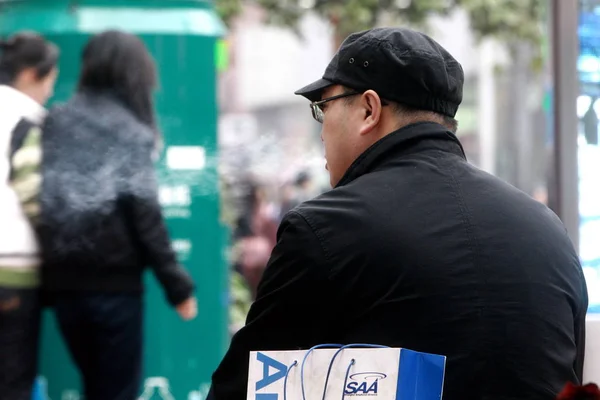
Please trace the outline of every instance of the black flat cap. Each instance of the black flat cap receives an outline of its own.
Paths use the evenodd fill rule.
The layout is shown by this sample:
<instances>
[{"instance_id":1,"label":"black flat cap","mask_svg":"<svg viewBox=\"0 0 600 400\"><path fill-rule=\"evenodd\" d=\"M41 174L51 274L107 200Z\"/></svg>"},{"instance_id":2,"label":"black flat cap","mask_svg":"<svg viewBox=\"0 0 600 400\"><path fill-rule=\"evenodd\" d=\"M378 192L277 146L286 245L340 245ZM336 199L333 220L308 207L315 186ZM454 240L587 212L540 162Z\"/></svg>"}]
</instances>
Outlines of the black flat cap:
<instances>
[{"instance_id":1,"label":"black flat cap","mask_svg":"<svg viewBox=\"0 0 600 400\"><path fill-rule=\"evenodd\" d=\"M323 78L299 90L295 94L304 96L311 101L319 101L323 90L336 83L358 91L375 90L381 98L419 109L437 112L454 118L462 99L464 74L460 63L438 43L423 33L403 28L377 28L352 34L342 44L325 71Z\"/></svg>"}]
</instances>

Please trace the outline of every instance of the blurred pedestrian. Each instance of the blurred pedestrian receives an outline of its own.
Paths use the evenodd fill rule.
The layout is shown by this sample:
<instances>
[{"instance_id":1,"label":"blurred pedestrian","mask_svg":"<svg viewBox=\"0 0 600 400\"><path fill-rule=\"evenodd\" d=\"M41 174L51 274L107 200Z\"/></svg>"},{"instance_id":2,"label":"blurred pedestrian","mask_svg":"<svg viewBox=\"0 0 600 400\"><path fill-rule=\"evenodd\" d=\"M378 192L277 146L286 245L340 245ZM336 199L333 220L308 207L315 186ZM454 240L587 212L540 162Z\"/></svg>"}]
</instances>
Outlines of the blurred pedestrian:
<instances>
[{"instance_id":1,"label":"blurred pedestrian","mask_svg":"<svg viewBox=\"0 0 600 400\"><path fill-rule=\"evenodd\" d=\"M251 182L244 200L243 210L237 222L234 236L236 259L235 267L244 277L251 292L252 301L255 299L259 283L276 241L276 236L278 224L273 214L271 204L268 202L265 187L255 182Z\"/></svg>"},{"instance_id":2,"label":"blurred pedestrian","mask_svg":"<svg viewBox=\"0 0 600 400\"><path fill-rule=\"evenodd\" d=\"M160 138L156 125L152 94L156 83L155 65L143 42L133 35L117 31L108 31L92 37L83 50L82 68L77 93L67 104L51 109L44 125L43 146L44 151L41 223L39 233L44 262L42 273L44 290L52 297L59 326L71 355L82 375L86 400L134 400L139 393L142 361L143 272L146 266L150 266L164 289L168 300L186 321L196 316L196 305L192 280L176 259L158 201L158 189L152 157Z\"/></svg>"},{"instance_id":3,"label":"blurred pedestrian","mask_svg":"<svg viewBox=\"0 0 600 400\"><path fill-rule=\"evenodd\" d=\"M280 210L280 220L282 220L288 212L304 202L314 197L313 180L309 173L302 171L295 178L292 185L288 184L284 185L282 192L282 200Z\"/></svg>"},{"instance_id":4,"label":"blurred pedestrian","mask_svg":"<svg viewBox=\"0 0 600 400\"><path fill-rule=\"evenodd\" d=\"M249 352L255 350L298 350L326 343L369 343L405 348L447 356L444 400L554 399L567 382L581 383L585 340L585 319L588 303L586 285L578 256L560 220L549 209L526 194L469 164L459 141L455 116L463 97L463 67L441 46L426 35L405 28L379 28L353 34L344 41L320 80L296 92L310 100L313 118L322 124L322 135L332 190L306 202L288 214L280 225L278 239L244 327L234 336L226 356L214 374L210 400L246 400Z\"/></svg>"},{"instance_id":5,"label":"blurred pedestrian","mask_svg":"<svg viewBox=\"0 0 600 400\"><path fill-rule=\"evenodd\" d=\"M0 155L0 243L0 398L13 400L30 399L34 380L37 372L38 345L40 320L39 273L40 258L33 225L38 216L39 170L41 160L39 127L46 115L44 105L52 94L58 72L57 65L59 53L57 47L33 32L20 32L0 43Z\"/></svg>"}]
</instances>

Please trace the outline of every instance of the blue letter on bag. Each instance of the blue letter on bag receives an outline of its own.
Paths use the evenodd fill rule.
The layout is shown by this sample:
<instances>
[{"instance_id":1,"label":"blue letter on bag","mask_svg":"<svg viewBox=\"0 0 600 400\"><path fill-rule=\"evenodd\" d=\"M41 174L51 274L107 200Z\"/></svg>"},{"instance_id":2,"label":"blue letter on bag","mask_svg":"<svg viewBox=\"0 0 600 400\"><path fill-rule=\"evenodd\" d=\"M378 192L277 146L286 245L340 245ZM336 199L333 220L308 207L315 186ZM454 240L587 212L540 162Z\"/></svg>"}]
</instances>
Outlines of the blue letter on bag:
<instances>
[{"instance_id":1,"label":"blue letter on bag","mask_svg":"<svg viewBox=\"0 0 600 400\"><path fill-rule=\"evenodd\" d=\"M263 364L263 376L261 380L256 383L256 389L257 391L262 389L285 377L287 372L287 366L259 352L257 355L257 360ZM269 370L270 367L274 368L278 371L270 375Z\"/></svg>"}]
</instances>

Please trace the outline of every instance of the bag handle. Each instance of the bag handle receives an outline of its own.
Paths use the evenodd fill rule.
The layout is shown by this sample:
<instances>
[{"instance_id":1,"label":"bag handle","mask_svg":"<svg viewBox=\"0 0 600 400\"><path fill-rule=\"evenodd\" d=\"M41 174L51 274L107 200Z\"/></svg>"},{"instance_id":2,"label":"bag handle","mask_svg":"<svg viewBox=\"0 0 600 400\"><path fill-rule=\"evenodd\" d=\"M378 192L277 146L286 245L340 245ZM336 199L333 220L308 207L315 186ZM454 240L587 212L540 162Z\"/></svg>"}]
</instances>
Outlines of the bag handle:
<instances>
[{"instance_id":1,"label":"bag handle","mask_svg":"<svg viewBox=\"0 0 600 400\"><path fill-rule=\"evenodd\" d=\"M287 400L287 387L288 377L291 370L294 367L298 364L297 360L294 360L294 361L287 370L284 380L283 399L283 400Z\"/></svg>"},{"instance_id":2,"label":"bag handle","mask_svg":"<svg viewBox=\"0 0 600 400\"><path fill-rule=\"evenodd\" d=\"M344 381L344 385L342 389L342 400L344 400L345 399L347 382L350 372L351 367L356 363L356 360L353 358L347 368ZM327 386L325 386L324 390L323 399L325 396L325 394Z\"/></svg>"},{"instance_id":3,"label":"bag handle","mask_svg":"<svg viewBox=\"0 0 600 400\"><path fill-rule=\"evenodd\" d=\"M320 344L322 345L317 345L309 349L305 355L302 361L300 375L301 373L301 382L302 400L306 400L304 382L304 369L305 363L308 357L314 350L322 348L341 348L344 346L340 344Z\"/></svg>"},{"instance_id":4,"label":"bag handle","mask_svg":"<svg viewBox=\"0 0 600 400\"><path fill-rule=\"evenodd\" d=\"M389 348L389 346L378 345L370 344L351 344L340 347L333 356L330 363L326 377L323 393L322 400L325 400L327 387L333 364L338 355L345 349L350 348ZM345 390L351 367L356 363L355 359L352 359L350 364L347 369L342 394L342 400L344 400L345 396Z\"/></svg>"},{"instance_id":5,"label":"bag handle","mask_svg":"<svg viewBox=\"0 0 600 400\"><path fill-rule=\"evenodd\" d=\"M325 400L326 392L330 376L334 361L342 350L349 348L390 348L388 346L369 344L350 344L346 345L336 344L320 344L309 349L302 360L300 373L301 383L302 399L306 400L304 381L304 367L308 357L314 350L322 348L338 348L338 349L331 359L326 377L322 400ZM345 398L345 390L351 367L356 363L356 359L352 359L350 364L347 369L344 386L342 394L342 400ZM288 369L284 382L284 400L286 400L287 378L292 368L298 364L295 360L294 362Z\"/></svg>"}]
</instances>

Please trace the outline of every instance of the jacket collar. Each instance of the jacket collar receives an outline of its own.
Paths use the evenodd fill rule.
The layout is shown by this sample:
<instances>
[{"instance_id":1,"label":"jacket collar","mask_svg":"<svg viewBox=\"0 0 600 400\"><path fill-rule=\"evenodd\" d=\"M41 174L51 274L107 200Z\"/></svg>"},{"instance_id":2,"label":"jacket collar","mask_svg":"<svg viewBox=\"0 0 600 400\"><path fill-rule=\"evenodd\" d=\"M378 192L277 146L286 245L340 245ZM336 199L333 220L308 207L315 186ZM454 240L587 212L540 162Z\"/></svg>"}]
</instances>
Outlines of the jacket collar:
<instances>
[{"instance_id":1,"label":"jacket collar","mask_svg":"<svg viewBox=\"0 0 600 400\"><path fill-rule=\"evenodd\" d=\"M391 133L374 144L359 156L350 167L345 174L336 187L344 186L361 176L369 172L382 163L390 159L395 158L407 153L409 149L413 149L416 144L424 140L432 140L444 145L440 146L444 151L455 154L466 160L464 150L460 142L456 136L446 128L436 123L428 122L422 122L409 125Z\"/></svg>"},{"instance_id":2,"label":"jacket collar","mask_svg":"<svg viewBox=\"0 0 600 400\"><path fill-rule=\"evenodd\" d=\"M7 85L0 85L0 102L3 106L3 111L7 111L19 118L25 118L33 122L38 124L42 122L46 114L45 108L27 95Z\"/></svg>"}]
</instances>

